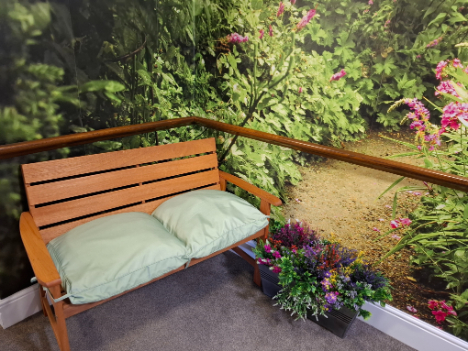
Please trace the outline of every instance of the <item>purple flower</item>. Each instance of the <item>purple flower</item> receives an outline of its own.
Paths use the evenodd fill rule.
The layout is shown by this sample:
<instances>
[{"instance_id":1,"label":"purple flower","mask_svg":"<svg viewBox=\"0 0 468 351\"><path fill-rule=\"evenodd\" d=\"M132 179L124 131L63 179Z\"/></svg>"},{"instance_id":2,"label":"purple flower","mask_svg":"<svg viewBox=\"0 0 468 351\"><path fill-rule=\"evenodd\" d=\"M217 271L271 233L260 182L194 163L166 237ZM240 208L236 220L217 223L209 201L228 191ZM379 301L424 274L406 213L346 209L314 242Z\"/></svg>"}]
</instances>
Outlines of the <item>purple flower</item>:
<instances>
[{"instance_id":1,"label":"purple flower","mask_svg":"<svg viewBox=\"0 0 468 351\"><path fill-rule=\"evenodd\" d=\"M263 29L260 29L259 32L260 34L259 39L263 39L265 33Z\"/></svg>"},{"instance_id":2,"label":"purple flower","mask_svg":"<svg viewBox=\"0 0 468 351\"><path fill-rule=\"evenodd\" d=\"M281 258L281 254L277 251L273 252L273 254L274 258L278 259Z\"/></svg>"},{"instance_id":3,"label":"purple flower","mask_svg":"<svg viewBox=\"0 0 468 351\"><path fill-rule=\"evenodd\" d=\"M325 298L328 303L328 304L332 305L336 303L338 294L340 293L336 292L328 292L325 296Z\"/></svg>"},{"instance_id":4,"label":"purple flower","mask_svg":"<svg viewBox=\"0 0 468 351\"><path fill-rule=\"evenodd\" d=\"M332 285L328 278L326 278L322 280L321 285L322 283L322 288L324 291L328 291L332 286Z\"/></svg>"},{"instance_id":5,"label":"purple flower","mask_svg":"<svg viewBox=\"0 0 468 351\"><path fill-rule=\"evenodd\" d=\"M333 74L331 78L330 77L330 82L333 81L337 81L339 80L346 75L346 73L344 69L343 68L340 72Z\"/></svg>"},{"instance_id":6,"label":"purple flower","mask_svg":"<svg viewBox=\"0 0 468 351\"><path fill-rule=\"evenodd\" d=\"M280 15L283 14L285 7L284 3L282 2L280 2L279 7L277 13L276 17L277 16L278 17L282 16Z\"/></svg>"},{"instance_id":7,"label":"purple flower","mask_svg":"<svg viewBox=\"0 0 468 351\"><path fill-rule=\"evenodd\" d=\"M264 246L265 251L268 253L272 252L271 251L271 246L267 244Z\"/></svg>"},{"instance_id":8,"label":"purple flower","mask_svg":"<svg viewBox=\"0 0 468 351\"><path fill-rule=\"evenodd\" d=\"M315 15L316 14L316 10L315 9L311 9L301 20L296 26L297 30L298 31L302 30L310 21Z\"/></svg>"},{"instance_id":9,"label":"purple flower","mask_svg":"<svg viewBox=\"0 0 468 351\"><path fill-rule=\"evenodd\" d=\"M273 30L272 25L269 25L269 36L272 37L273 37Z\"/></svg>"},{"instance_id":10,"label":"purple flower","mask_svg":"<svg viewBox=\"0 0 468 351\"><path fill-rule=\"evenodd\" d=\"M405 307L409 310L407 311L410 311L412 313L417 313L417 309L414 307L409 305Z\"/></svg>"}]
</instances>

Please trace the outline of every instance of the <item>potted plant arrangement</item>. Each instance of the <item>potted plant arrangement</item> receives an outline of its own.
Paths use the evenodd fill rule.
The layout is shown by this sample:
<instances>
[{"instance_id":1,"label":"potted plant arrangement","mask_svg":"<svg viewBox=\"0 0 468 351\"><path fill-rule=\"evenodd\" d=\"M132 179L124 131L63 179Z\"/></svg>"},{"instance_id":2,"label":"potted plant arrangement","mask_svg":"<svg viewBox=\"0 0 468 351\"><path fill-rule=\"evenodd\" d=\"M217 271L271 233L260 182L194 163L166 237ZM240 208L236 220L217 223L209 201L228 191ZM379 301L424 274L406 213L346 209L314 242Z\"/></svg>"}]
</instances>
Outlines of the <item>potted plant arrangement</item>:
<instances>
[{"instance_id":1,"label":"potted plant arrangement","mask_svg":"<svg viewBox=\"0 0 468 351\"><path fill-rule=\"evenodd\" d=\"M362 253L343 247L337 240L321 238L305 224L298 222L288 224L276 231L272 237L265 242L259 240L253 251L256 255L261 272L263 290L265 294L277 300L277 305L302 319L308 318L343 338L357 315L367 318L372 314L362 308L365 301L378 302L384 307L384 301L392 299L389 282L387 278L364 262Z\"/></svg>"}]
</instances>

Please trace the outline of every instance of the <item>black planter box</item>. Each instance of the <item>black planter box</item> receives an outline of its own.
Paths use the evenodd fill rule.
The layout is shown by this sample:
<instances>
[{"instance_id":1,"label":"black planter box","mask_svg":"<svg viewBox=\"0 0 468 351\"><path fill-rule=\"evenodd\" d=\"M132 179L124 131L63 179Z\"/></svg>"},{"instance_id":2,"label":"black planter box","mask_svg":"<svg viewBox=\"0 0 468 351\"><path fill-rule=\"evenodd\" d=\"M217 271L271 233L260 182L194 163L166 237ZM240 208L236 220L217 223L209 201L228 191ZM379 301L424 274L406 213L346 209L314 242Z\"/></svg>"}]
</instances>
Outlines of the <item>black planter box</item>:
<instances>
[{"instance_id":1,"label":"black planter box","mask_svg":"<svg viewBox=\"0 0 468 351\"><path fill-rule=\"evenodd\" d=\"M264 265L259 265L260 274L262 283L262 289L264 294L270 297L274 297L281 289L281 288L279 284L279 278L278 273L275 273L271 270L270 270L268 266Z\"/></svg>"},{"instance_id":2,"label":"black planter box","mask_svg":"<svg viewBox=\"0 0 468 351\"><path fill-rule=\"evenodd\" d=\"M356 318L358 313L343 306L340 310L332 310L324 314L328 317L322 316L318 316L318 321L315 316L308 314L308 319L327 329L334 334L342 338L345 337L350 327ZM281 289L279 281L278 273L274 273L267 265L259 265L262 284L262 289L264 294L270 297L274 297Z\"/></svg>"},{"instance_id":3,"label":"black planter box","mask_svg":"<svg viewBox=\"0 0 468 351\"><path fill-rule=\"evenodd\" d=\"M357 311L343 307L338 310L332 310L329 312L325 312L326 317L322 315L318 316L318 320L314 315L308 314L307 317L312 321L325 328L334 334L342 338L344 338L352 324L358 315Z\"/></svg>"}]
</instances>

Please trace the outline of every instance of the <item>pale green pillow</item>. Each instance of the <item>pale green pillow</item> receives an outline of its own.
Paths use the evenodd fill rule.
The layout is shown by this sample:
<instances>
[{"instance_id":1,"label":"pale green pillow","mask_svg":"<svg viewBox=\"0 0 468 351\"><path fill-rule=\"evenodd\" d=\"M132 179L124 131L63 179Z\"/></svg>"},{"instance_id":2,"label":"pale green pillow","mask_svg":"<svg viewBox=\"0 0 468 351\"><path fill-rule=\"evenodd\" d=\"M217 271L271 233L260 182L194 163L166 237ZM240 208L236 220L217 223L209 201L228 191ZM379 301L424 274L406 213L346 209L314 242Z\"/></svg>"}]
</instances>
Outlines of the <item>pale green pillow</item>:
<instances>
[{"instance_id":1,"label":"pale green pillow","mask_svg":"<svg viewBox=\"0 0 468 351\"><path fill-rule=\"evenodd\" d=\"M47 247L62 279L62 284L73 304L83 304L102 300L116 295L145 283L181 266L188 261L185 257L185 248L183 243L167 231L157 219L145 213L131 212L100 218L79 226L51 241Z\"/></svg>"},{"instance_id":2,"label":"pale green pillow","mask_svg":"<svg viewBox=\"0 0 468 351\"><path fill-rule=\"evenodd\" d=\"M179 195L164 202L152 213L168 230L186 245L187 253L187 258L201 258L227 247L254 234L268 225L268 218L252 205L246 201L233 194L217 190L197 190Z\"/></svg>"}]
</instances>

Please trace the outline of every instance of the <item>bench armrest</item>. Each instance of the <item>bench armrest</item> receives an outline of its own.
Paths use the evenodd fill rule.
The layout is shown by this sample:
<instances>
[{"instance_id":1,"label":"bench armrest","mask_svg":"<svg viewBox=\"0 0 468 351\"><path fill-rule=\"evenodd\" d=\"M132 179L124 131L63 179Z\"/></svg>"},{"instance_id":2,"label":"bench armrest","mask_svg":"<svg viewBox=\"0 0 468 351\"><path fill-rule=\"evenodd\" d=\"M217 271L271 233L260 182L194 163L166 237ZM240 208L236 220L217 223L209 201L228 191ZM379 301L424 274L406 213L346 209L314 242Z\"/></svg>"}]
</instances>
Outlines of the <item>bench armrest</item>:
<instances>
[{"instance_id":1,"label":"bench armrest","mask_svg":"<svg viewBox=\"0 0 468 351\"><path fill-rule=\"evenodd\" d=\"M256 196L270 204L276 206L281 206L282 202L279 198L241 179L228 173L221 171L219 171L220 178L240 187Z\"/></svg>"},{"instance_id":2,"label":"bench armrest","mask_svg":"<svg viewBox=\"0 0 468 351\"><path fill-rule=\"evenodd\" d=\"M59 274L50 255L35 223L33 218L29 212L22 212L20 219L20 234L32 267L38 281L42 286L53 287L61 284L61 279Z\"/></svg>"}]
</instances>

